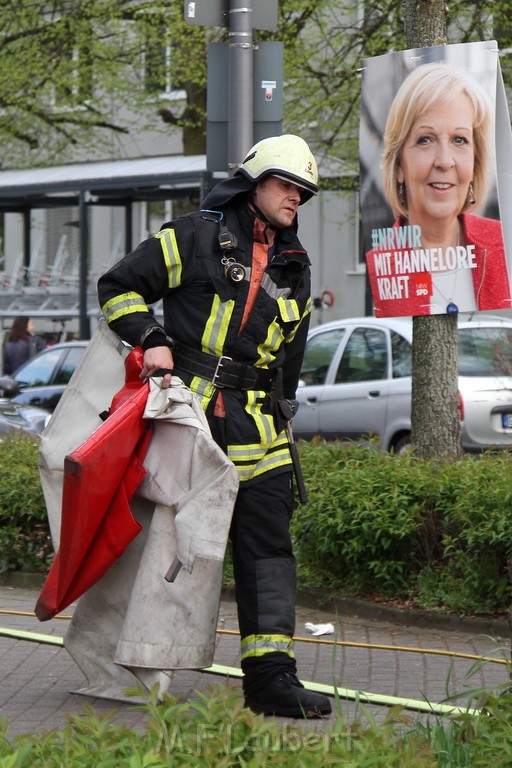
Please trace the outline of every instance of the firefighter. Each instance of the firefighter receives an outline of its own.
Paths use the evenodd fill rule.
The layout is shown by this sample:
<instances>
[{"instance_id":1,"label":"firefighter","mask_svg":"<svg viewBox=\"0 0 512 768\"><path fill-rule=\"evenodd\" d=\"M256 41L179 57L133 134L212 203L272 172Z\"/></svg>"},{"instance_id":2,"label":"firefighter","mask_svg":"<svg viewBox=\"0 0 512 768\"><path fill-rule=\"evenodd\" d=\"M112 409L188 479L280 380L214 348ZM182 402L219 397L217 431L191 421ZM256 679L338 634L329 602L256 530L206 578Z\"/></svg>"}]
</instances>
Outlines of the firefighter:
<instances>
[{"instance_id":1,"label":"firefighter","mask_svg":"<svg viewBox=\"0 0 512 768\"><path fill-rule=\"evenodd\" d=\"M309 259L297 236L297 209L318 191L318 172L315 160L306 142L293 134L263 139L251 149L234 176L217 184L205 199L201 210L163 225L160 231L137 247L99 279L98 287L101 309L111 329L127 342L144 350L143 378L161 375L164 388L170 385L171 372L179 376L197 396L206 414L213 437L236 466L240 483L230 531L235 579L245 702L254 712L288 717L315 717L331 713L329 698L306 690L297 677L292 638L295 626L295 564L289 526L293 510L292 461L285 427L298 382L307 334L311 304ZM163 299L163 328L150 312L149 305Z\"/></svg>"}]
</instances>

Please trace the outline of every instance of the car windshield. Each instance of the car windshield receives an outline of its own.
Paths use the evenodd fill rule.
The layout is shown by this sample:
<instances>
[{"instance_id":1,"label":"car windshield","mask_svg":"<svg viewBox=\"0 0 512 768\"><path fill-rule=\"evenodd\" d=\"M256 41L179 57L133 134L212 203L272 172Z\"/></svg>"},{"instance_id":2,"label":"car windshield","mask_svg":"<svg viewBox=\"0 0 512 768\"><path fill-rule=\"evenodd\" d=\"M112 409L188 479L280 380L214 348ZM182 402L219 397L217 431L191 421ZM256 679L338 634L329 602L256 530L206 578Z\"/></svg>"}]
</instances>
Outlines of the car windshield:
<instances>
[{"instance_id":1,"label":"car windshield","mask_svg":"<svg viewBox=\"0 0 512 768\"><path fill-rule=\"evenodd\" d=\"M19 383L21 388L45 385L50 382L55 368L62 354L62 349L49 349L48 351L35 357L17 372L14 377Z\"/></svg>"},{"instance_id":2,"label":"car windshield","mask_svg":"<svg viewBox=\"0 0 512 768\"><path fill-rule=\"evenodd\" d=\"M459 374L463 376L512 376L512 329L500 327L476 327L459 329Z\"/></svg>"}]
</instances>

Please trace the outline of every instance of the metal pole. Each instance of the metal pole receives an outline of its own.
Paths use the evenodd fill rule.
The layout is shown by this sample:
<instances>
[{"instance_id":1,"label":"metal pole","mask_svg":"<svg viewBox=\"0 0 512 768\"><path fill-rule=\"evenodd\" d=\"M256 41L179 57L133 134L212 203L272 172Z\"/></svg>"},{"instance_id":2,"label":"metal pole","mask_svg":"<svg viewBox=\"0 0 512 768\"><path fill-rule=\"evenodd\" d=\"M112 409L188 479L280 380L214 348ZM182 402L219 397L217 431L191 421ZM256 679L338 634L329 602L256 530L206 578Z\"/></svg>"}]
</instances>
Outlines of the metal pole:
<instances>
[{"instance_id":1,"label":"metal pole","mask_svg":"<svg viewBox=\"0 0 512 768\"><path fill-rule=\"evenodd\" d=\"M133 201L129 200L125 205L125 253L131 252L133 248Z\"/></svg>"},{"instance_id":2,"label":"metal pole","mask_svg":"<svg viewBox=\"0 0 512 768\"><path fill-rule=\"evenodd\" d=\"M252 0L230 0L229 17L229 66L228 89L228 169L230 174L234 173L253 143L253 25Z\"/></svg>"},{"instance_id":3,"label":"metal pole","mask_svg":"<svg viewBox=\"0 0 512 768\"><path fill-rule=\"evenodd\" d=\"M80 339L90 339L90 326L87 308L88 259L88 243L89 239L88 214L88 207L89 193L86 191L81 191L79 197L79 215L80 263L79 288L79 333Z\"/></svg>"},{"instance_id":4,"label":"metal pole","mask_svg":"<svg viewBox=\"0 0 512 768\"><path fill-rule=\"evenodd\" d=\"M30 282L29 277L30 273L29 271L30 267L31 249L31 208L29 207L24 209L23 214L23 269L22 284L27 286Z\"/></svg>"}]
</instances>

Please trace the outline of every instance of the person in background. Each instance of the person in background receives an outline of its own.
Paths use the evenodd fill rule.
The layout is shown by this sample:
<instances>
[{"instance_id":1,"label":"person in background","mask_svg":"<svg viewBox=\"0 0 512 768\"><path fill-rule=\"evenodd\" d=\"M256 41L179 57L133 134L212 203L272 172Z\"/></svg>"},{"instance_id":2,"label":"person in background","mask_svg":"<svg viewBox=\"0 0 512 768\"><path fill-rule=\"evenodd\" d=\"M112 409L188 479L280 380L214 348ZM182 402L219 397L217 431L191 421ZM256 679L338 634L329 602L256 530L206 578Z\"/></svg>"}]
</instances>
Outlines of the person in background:
<instances>
[{"instance_id":1,"label":"person in background","mask_svg":"<svg viewBox=\"0 0 512 768\"><path fill-rule=\"evenodd\" d=\"M3 350L3 373L7 375L12 375L17 369L41 350L44 346L43 340L38 336L34 334L34 328L32 320L28 317L24 316L20 316L15 319L9 332Z\"/></svg>"}]
</instances>

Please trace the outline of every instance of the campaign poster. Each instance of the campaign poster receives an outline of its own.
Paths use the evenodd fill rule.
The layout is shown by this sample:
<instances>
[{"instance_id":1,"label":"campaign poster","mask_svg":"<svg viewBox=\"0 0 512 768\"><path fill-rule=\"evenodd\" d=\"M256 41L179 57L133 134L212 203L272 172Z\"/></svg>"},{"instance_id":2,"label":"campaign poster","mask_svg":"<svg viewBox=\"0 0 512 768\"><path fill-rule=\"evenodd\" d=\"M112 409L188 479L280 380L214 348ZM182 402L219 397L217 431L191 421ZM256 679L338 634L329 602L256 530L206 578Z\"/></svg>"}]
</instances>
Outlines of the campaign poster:
<instances>
[{"instance_id":1,"label":"campaign poster","mask_svg":"<svg viewBox=\"0 0 512 768\"><path fill-rule=\"evenodd\" d=\"M488 41L406 50L364 60L362 68L362 92L360 134L360 159L362 235L374 311L376 317L421 315L511 309L512 220L500 215L512 202L512 134L496 41Z\"/></svg>"}]
</instances>

